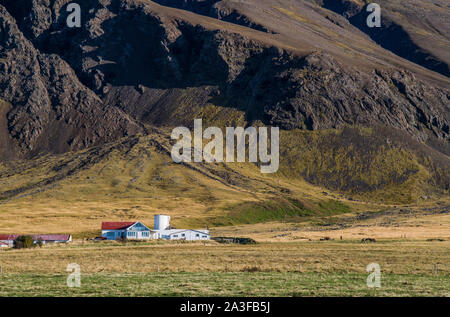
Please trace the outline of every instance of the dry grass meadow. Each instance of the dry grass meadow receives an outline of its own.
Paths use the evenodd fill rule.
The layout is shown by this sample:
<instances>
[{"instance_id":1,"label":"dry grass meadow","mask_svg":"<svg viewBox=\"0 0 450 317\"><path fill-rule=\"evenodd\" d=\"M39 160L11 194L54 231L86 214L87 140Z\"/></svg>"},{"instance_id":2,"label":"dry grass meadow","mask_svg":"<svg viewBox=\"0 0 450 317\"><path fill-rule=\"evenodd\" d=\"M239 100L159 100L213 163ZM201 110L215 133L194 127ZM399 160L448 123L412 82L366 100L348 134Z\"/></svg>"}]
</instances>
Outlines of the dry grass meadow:
<instances>
[{"instance_id":1,"label":"dry grass meadow","mask_svg":"<svg viewBox=\"0 0 450 317\"><path fill-rule=\"evenodd\" d=\"M0 261L3 271L0 277L0 296L7 296L450 296L450 241L384 240L366 245L357 240L316 241L297 242L264 242L252 245L219 244L215 242L130 242L123 244L116 242L95 242L77 241L69 245L56 245L28 250L0 250ZM374 262L380 264L382 277L382 287L378 289L367 288L366 281L368 274L365 270L367 265ZM65 270L70 262L81 266L82 284L79 289L68 288L65 283L69 273Z\"/></svg>"},{"instance_id":2,"label":"dry grass meadow","mask_svg":"<svg viewBox=\"0 0 450 317\"><path fill-rule=\"evenodd\" d=\"M432 275L436 263L439 274L450 276L450 241L417 241L409 240L401 241L387 240L374 243L362 243L356 240L322 241L315 241L259 243L252 245L220 244L212 241L206 242L130 242L123 244L116 242L93 242L77 241L68 245L57 245L25 250L1 250L0 259L4 273L12 274L21 273L64 274L67 264L74 262L80 264L84 273L147 273L160 271L169 272L244 272L250 270L266 272L289 272L298 271L301 264L301 272L320 273L363 273L367 264L374 262L379 263L385 273L400 274L417 274Z\"/></svg>"}]
</instances>

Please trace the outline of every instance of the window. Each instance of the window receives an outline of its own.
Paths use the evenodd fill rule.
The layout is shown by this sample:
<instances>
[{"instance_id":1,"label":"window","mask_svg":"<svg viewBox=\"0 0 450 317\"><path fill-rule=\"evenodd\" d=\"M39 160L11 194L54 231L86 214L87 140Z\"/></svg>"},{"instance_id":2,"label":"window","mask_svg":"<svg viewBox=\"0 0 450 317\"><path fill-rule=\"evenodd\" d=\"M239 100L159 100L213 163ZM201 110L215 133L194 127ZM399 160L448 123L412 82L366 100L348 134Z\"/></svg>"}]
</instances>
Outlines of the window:
<instances>
[{"instance_id":1,"label":"window","mask_svg":"<svg viewBox=\"0 0 450 317\"><path fill-rule=\"evenodd\" d=\"M180 235L183 237L185 237L185 234Z\"/></svg>"},{"instance_id":2,"label":"window","mask_svg":"<svg viewBox=\"0 0 450 317\"><path fill-rule=\"evenodd\" d=\"M130 237L134 237L135 236L135 232L128 232L128 236Z\"/></svg>"},{"instance_id":3,"label":"window","mask_svg":"<svg viewBox=\"0 0 450 317\"><path fill-rule=\"evenodd\" d=\"M174 238L178 238L178 235L173 235Z\"/></svg>"},{"instance_id":4,"label":"window","mask_svg":"<svg viewBox=\"0 0 450 317\"><path fill-rule=\"evenodd\" d=\"M142 232L142 236L145 237L149 237L149 232Z\"/></svg>"},{"instance_id":5,"label":"window","mask_svg":"<svg viewBox=\"0 0 450 317\"><path fill-rule=\"evenodd\" d=\"M207 236L205 235L203 235L202 238L207 238Z\"/></svg>"},{"instance_id":6,"label":"window","mask_svg":"<svg viewBox=\"0 0 450 317\"><path fill-rule=\"evenodd\" d=\"M200 237L200 235L198 234L196 234L196 237Z\"/></svg>"}]
</instances>

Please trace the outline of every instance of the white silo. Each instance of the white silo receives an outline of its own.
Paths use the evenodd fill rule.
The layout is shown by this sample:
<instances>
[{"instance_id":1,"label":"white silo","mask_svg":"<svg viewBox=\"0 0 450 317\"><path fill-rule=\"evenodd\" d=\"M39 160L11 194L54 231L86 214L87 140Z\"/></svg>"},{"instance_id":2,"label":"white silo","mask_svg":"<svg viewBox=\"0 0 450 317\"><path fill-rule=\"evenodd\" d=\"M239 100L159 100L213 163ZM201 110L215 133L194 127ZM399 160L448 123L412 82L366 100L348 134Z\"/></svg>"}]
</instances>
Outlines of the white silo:
<instances>
[{"instance_id":1,"label":"white silo","mask_svg":"<svg viewBox=\"0 0 450 317\"><path fill-rule=\"evenodd\" d=\"M170 227L170 216L166 215L155 215L154 218L154 229L157 230L168 230Z\"/></svg>"}]
</instances>

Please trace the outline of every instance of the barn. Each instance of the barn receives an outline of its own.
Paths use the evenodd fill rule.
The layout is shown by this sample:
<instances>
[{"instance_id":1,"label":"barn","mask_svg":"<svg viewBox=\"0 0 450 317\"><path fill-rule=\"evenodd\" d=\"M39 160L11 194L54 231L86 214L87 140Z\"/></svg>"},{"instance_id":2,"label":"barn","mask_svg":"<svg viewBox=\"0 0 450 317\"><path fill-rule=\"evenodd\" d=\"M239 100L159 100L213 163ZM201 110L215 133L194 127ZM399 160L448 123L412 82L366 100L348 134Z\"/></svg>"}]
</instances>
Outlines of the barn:
<instances>
[{"instance_id":1,"label":"barn","mask_svg":"<svg viewBox=\"0 0 450 317\"><path fill-rule=\"evenodd\" d=\"M30 236L33 238L34 243L38 243L40 240L43 244L56 243L67 243L72 241L72 236L68 234L35 234ZM13 247L14 245L14 240L16 240L22 234L0 234L0 243L4 243L5 244L9 247Z\"/></svg>"},{"instance_id":2,"label":"barn","mask_svg":"<svg viewBox=\"0 0 450 317\"><path fill-rule=\"evenodd\" d=\"M72 242L72 236L68 234L39 234L37 235L32 235L33 239L35 243L40 240L43 244L54 243L65 243Z\"/></svg>"},{"instance_id":3,"label":"barn","mask_svg":"<svg viewBox=\"0 0 450 317\"><path fill-rule=\"evenodd\" d=\"M170 216L166 215L155 215L154 220L155 225L154 226L158 239L177 240L186 240L190 241L195 240L209 240L210 238L209 230L180 229L171 228L170 223Z\"/></svg>"},{"instance_id":4,"label":"barn","mask_svg":"<svg viewBox=\"0 0 450 317\"><path fill-rule=\"evenodd\" d=\"M20 235L18 235L0 234L0 243L6 244L8 247L12 247L14 242L14 240Z\"/></svg>"},{"instance_id":5,"label":"barn","mask_svg":"<svg viewBox=\"0 0 450 317\"><path fill-rule=\"evenodd\" d=\"M157 238L156 233L140 222L138 221L136 222L102 222L102 236L108 240L116 240L120 238L135 239L153 239Z\"/></svg>"},{"instance_id":6,"label":"barn","mask_svg":"<svg viewBox=\"0 0 450 317\"><path fill-rule=\"evenodd\" d=\"M172 229L168 230L164 230L158 231L158 238L162 239L173 240L186 240L190 241L195 240L209 240L210 238L209 232L206 230L181 229L180 229Z\"/></svg>"}]
</instances>

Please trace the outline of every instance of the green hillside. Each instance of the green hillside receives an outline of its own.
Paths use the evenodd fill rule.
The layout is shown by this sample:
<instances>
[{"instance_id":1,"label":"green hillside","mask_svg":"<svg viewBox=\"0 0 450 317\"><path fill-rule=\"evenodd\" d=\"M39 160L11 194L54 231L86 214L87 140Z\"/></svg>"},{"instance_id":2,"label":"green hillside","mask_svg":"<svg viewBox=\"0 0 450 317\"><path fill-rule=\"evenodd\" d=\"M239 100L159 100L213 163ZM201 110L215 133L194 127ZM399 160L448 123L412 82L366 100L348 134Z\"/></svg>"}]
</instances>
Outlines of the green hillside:
<instances>
[{"instance_id":1,"label":"green hillside","mask_svg":"<svg viewBox=\"0 0 450 317\"><path fill-rule=\"evenodd\" d=\"M294 131L281 133L280 156L280 170L274 174L261 174L258 166L252 163L194 163L176 164L171 160L169 130L155 130L147 136L129 137L102 147L59 155L47 155L34 160L13 161L0 165L0 230L14 231L16 227L35 232L37 219L42 224L38 230L46 231L67 230L91 234L103 219L140 219L152 224L154 213L171 213L175 226L203 227L302 219L313 216L323 217L360 210L380 210L395 204L421 205L448 198L449 163L447 157L417 142L402 143L400 134L380 128L346 128L316 132Z\"/></svg>"}]
</instances>

